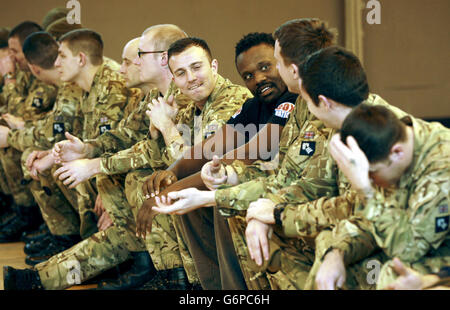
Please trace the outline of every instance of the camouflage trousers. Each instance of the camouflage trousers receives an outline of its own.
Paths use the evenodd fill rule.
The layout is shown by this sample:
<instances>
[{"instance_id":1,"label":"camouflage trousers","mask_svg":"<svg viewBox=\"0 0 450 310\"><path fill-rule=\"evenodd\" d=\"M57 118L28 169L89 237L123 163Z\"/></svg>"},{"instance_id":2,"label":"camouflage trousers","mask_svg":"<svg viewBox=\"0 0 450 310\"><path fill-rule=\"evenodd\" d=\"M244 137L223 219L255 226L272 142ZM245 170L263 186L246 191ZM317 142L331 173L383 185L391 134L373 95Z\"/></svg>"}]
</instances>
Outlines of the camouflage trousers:
<instances>
[{"instance_id":1,"label":"camouflage trousers","mask_svg":"<svg viewBox=\"0 0 450 310\"><path fill-rule=\"evenodd\" d=\"M57 235L79 235L84 239L88 237L97 231L97 220L93 210L92 204L86 203L80 205L85 206L89 208L80 208L78 202L79 198L76 191L68 188L58 179L53 176L54 172L60 167L55 165L50 170L38 175L40 182L33 182L30 188L32 194L41 211L42 216L52 234ZM22 165L24 172L25 178L30 179L28 172L25 167L25 162L28 156L34 149L30 148L24 151L22 158ZM91 194L88 199L92 198L93 194Z\"/></svg>"},{"instance_id":2,"label":"camouflage trousers","mask_svg":"<svg viewBox=\"0 0 450 310\"><path fill-rule=\"evenodd\" d=\"M194 264L186 245L177 230L179 226L179 217L160 214L154 217L152 225L152 233L147 235L145 242L148 251L157 270L163 270L184 267L190 283L199 283L198 277L196 273ZM127 174L125 185L125 192L135 220L139 210L145 200L142 190L142 186L146 179L154 171L150 169L142 169Z\"/></svg>"},{"instance_id":3,"label":"camouflage trousers","mask_svg":"<svg viewBox=\"0 0 450 310\"><path fill-rule=\"evenodd\" d=\"M422 274L437 273L443 267L450 266L450 248L447 244L443 244L436 250L432 250L432 253L427 254L427 255L416 262L412 263L403 262L404 265ZM383 263L381 268L379 276L377 280L376 289L383 289L393 282L397 279L397 275L393 268L393 264L392 260L384 256L384 260L378 260Z\"/></svg>"},{"instance_id":4,"label":"camouflage trousers","mask_svg":"<svg viewBox=\"0 0 450 310\"><path fill-rule=\"evenodd\" d=\"M105 210L113 221L113 225L103 231L98 232L69 249L53 257L46 262L36 266L45 289L63 289L81 283L90 279L107 270L116 266L130 258L130 252L145 251L146 247L142 240L135 236L135 224L133 216L124 196L123 191L123 176L99 176L97 179L97 189L102 201ZM78 192L89 190L89 185L82 188L77 188ZM88 192L83 193L89 196Z\"/></svg>"},{"instance_id":5,"label":"camouflage trousers","mask_svg":"<svg viewBox=\"0 0 450 310\"><path fill-rule=\"evenodd\" d=\"M16 204L22 206L28 207L34 205L34 200L29 187L30 180L25 180L23 172L21 162L21 157L22 153L10 147L11 148L1 149L0 152L0 161L3 168L4 175L10 193L13 197Z\"/></svg>"},{"instance_id":6,"label":"camouflage trousers","mask_svg":"<svg viewBox=\"0 0 450 310\"><path fill-rule=\"evenodd\" d=\"M365 258L351 265L346 267L346 281L342 289L351 290L364 290L385 289L388 285L396 280L397 275L393 268L392 259L387 256L384 252L378 250L369 257ZM450 264L450 247L446 246L442 246L437 250L414 263L410 263L402 262L408 267L413 269L422 274L426 274L438 272L441 268ZM307 289L316 289L315 280L316 275L321 265L323 257L330 244L332 235L330 231L325 231L320 233L316 240L316 259L312 268L305 287Z\"/></svg>"},{"instance_id":7,"label":"camouflage trousers","mask_svg":"<svg viewBox=\"0 0 450 310\"><path fill-rule=\"evenodd\" d=\"M268 278L267 272L262 268L258 267L250 257L245 236L245 232L247 224L245 218L241 216L237 216L228 218L228 222L234 247L247 287L250 290L269 290L272 288Z\"/></svg>"},{"instance_id":8,"label":"camouflage trousers","mask_svg":"<svg viewBox=\"0 0 450 310\"><path fill-rule=\"evenodd\" d=\"M114 228L122 238L116 241L123 243L130 252L137 252L146 251L146 247L144 242L136 236L136 225L133 214L124 193L124 187L125 175L116 175L112 176L100 175L96 177L97 185L97 189L106 212L107 212L113 223Z\"/></svg>"},{"instance_id":9,"label":"camouflage trousers","mask_svg":"<svg viewBox=\"0 0 450 310\"><path fill-rule=\"evenodd\" d=\"M6 194L4 195L8 195L11 193L9 189L9 187L7 183L7 179L6 179L4 170L2 165L0 163L0 189L1 193Z\"/></svg>"},{"instance_id":10,"label":"camouflage trousers","mask_svg":"<svg viewBox=\"0 0 450 310\"><path fill-rule=\"evenodd\" d=\"M60 253L52 257L46 262L38 264L35 267L39 274L43 287L48 290L58 290L67 288L84 282L112 268L129 259L130 253L124 243L118 242L123 237L113 226L107 229L96 233L67 250Z\"/></svg>"}]
</instances>

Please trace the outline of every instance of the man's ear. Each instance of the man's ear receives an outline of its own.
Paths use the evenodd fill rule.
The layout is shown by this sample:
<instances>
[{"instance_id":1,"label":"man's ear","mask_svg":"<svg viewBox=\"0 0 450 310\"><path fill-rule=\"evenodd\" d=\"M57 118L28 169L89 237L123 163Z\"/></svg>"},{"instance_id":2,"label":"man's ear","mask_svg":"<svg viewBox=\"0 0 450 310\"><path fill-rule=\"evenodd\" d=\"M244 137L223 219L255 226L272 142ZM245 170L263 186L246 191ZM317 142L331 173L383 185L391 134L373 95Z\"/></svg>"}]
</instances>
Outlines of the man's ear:
<instances>
[{"instance_id":1,"label":"man's ear","mask_svg":"<svg viewBox=\"0 0 450 310\"><path fill-rule=\"evenodd\" d=\"M391 148L389 156L389 158L392 162L396 162L403 161L405 156L405 152L404 145L403 145L400 143L395 143Z\"/></svg>"},{"instance_id":2,"label":"man's ear","mask_svg":"<svg viewBox=\"0 0 450 310\"><path fill-rule=\"evenodd\" d=\"M330 99L323 95L320 95L318 96L319 100L319 104L322 102L328 111L332 109L334 106L334 101Z\"/></svg>"},{"instance_id":3,"label":"man's ear","mask_svg":"<svg viewBox=\"0 0 450 310\"><path fill-rule=\"evenodd\" d=\"M82 67L86 65L88 61L87 55L85 53L81 52L79 54L79 66Z\"/></svg>"},{"instance_id":4,"label":"man's ear","mask_svg":"<svg viewBox=\"0 0 450 310\"><path fill-rule=\"evenodd\" d=\"M162 67L164 67L168 66L168 55L167 51L166 51L161 54L160 63Z\"/></svg>"},{"instance_id":5,"label":"man's ear","mask_svg":"<svg viewBox=\"0 0 450 310\"><path fill-rule=\"evenodd\" d=\"M215 75L216 74L218 73L218 63L217 59L213 59L211 63L211 66Z\"/></svg>"},{"instance_id":6,"label":"man's ear","mask_svg":"<svg viewBox=\"0 0 450 310\"><path fill-rule=\"evenodd\" d=\"M38 76L40 74L41 70L39 66L32 64L30 64L28 63L29 68L33 75Z\"/></svg>"},{"instance_id":7,"label":"man's ear","mask_svg":"<svg viewBox=\"0 0 450 310\"><path fill-rule=\"evenodd\" d=\"M293 78L296 80L300 79L299 73L299 69L297 65L293 63L289 66L289 69L291 73Z\"/></svg>"}]
</instances>

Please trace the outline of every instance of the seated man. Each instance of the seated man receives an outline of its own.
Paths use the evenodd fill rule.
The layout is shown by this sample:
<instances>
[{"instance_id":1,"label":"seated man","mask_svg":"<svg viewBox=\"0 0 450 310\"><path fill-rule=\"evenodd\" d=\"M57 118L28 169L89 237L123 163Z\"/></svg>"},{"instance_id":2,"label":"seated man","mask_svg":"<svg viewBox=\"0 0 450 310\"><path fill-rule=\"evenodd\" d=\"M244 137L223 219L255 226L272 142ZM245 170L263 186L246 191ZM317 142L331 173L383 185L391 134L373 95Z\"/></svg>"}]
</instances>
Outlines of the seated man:
<instances>
[{"instance_id":1,"label":"seated man","mask_svg":"<svg viewBox=\"0 0 450 310\"><path fill-rule=\"evenodd\" d=\"M294 65L299 75L299 87L311 113L319 119L312 118L306 121L299 132L298 139L290 145L277 173L270 177L262 178L241 184L235 187L218 189L214 192L202 192L192 189L168 194L170 199L180 200L167 208L172 212L183 212L195 207L216 204L222 214L241 216L246 209L248 222L247 233L247 243L251 256L258 265L263 265L262 272L267 273L273 289L304 289L309 272L313 264L315 256L314 242L317 232L330 227L351 214L351 204L342 199L337 209L321 208L325 201L331 202L344 187L338 182L335 164L326 150L335 128L339 129L345 117L357 106L366 100L372 104L385 104L378 96L369 94L366 76L357 57L342 49L335 47L328 47L308 56L305 61ZM231 226L235 218L230 221L230 227L240 227L235 232L243 234L242 225ZM269 241L271 227L267 224L275 224L272 236ZM253 270L258 268L248 263L246 267ZM155 211L164 212L164 208L155 208ZM250 203L260 197L266 198ZM274 53L279 53L277 45ZM227 178L233 178L230 173ZM261 250L264 256L261 260Z\"/></svg>"},{"instance_id":2,"label":"seated man","mask_svg":"<svg viewBox=\"0 0 450 310\"><path fill-rule=\"evenodd\" d=\"M153 194L159 194L159 190L169 181L182 178L198 171L211 157L207 149L209 145L214 145L214 154L222 155L228 152L234 157L244 155L238 159L254 159L265 156L264 151L268 154L277 153L279 135L294 107L297 95L289 92L278 73L276 69L276 61L273 55L275 41L269 33L251 33L244 36L236 45L235 56L236 67L247 87L255 97L246 101L241 109L227 121L227 125L222 127L222 131L217 133L186 151L185 156L179 159L166 170L155 172L143 186L144 195ZM180 229L185 236L186 242L192 255L204 289L241 289L245 288L236 255L235 256L228 225L226 219L209 209L203 209L180 217ZM181 186L190 187L194 184L186 181L191 178L187 178L176 183L167 190ZM214 231L218 231L224 238L216 239ZM216 243L223 247L223 251L216 250ZM148 200L143 207L144 208L153 200ZM255 153L255 157L251 158L251 152ZM200 179L199 172L195 175ZM205 265L211 266L205 269Z\"/></svg>"},{"instance_id":3,"label":"seated man","mask_svg":"<svg viewBox=\"0 0 450 310\"><path fill-rule=\"evenodd\" d=\"M450 242L449 227L450 214L449 210L450 166L450 130L437 123L430 123L411 117L407 117L400 120L390 111L382 107L370 107L364 105L354 110L347 118L343 124L340 136L334 137L330 147L330 151L342 171L359 194L362 200L353 217L340 223L333 230L332 239L328 241L328 248L316 276L316 284L319 289L333 289L343 284L346 279L346 267L356 263L355 272L365 267L359 261L369 256L377 249L383 250L379 259L383 265L380 273L376 280L377 288L384 288L395 280L391 259L397 257L409 266L423 274L435 272L450 262L449 247ZM348 268L349 273L353 273L353 268Z\"/></svg>"}]
</instances>

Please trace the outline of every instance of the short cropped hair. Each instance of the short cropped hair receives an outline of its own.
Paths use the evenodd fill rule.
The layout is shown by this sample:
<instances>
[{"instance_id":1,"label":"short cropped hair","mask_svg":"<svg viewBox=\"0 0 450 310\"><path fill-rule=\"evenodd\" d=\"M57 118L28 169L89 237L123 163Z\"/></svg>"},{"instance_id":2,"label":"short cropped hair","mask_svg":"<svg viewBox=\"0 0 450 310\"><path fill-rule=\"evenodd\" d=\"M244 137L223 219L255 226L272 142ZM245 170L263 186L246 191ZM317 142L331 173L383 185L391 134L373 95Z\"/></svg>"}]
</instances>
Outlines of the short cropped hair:
<instances>
[{"instance_id":1,"label":"short cropped hair","mask_svg":"<svg viewBox=\"0 0 450 310\"><path fill-rule=\"evenodd\" d=\"M168 58L169 60L171 56L179 54L183 52L187 49L193 46L196 46L202 48L206 53L209 60L210 61L212 61L212 55L208 45L207 44L204 40L199 38L193 37L187 37L189 38L185 38L178 40L172 44L170 46L168 50Z\"/></svg>"},{"instance_id":2,"label":"short cropped hair","mask_svg":"<svg viewBox=\"0 0 450 310\"><path fill-rule=\"evenodd\" d=\"M362 104L354 108L344 121L340 131L341 139L345 144L348 136L353 136L361 149L364 152L370 163L375 163L387 159L393 145L399 142L405 141L406 137L406 126L401 120L397 118L395 114L386 107L378 105L373 106L366 104Z\"/></svg>"},{"instance_id":3,"label":"short cropped hair","mask_svg":"<svg viewBox=\"0 0 450 310\"><path fill-rule=\"evenodd\" d=\"M358 58L352 53L340 47L333 46L318 51L308 56L299 69L299 74L302 81L302 86L317 106L319 103L319 95L322 95L344 105L353 107L361 103L368 98L369 92L369 86L365 72Z\"/></svg>"},{"instance_id":4,"label":"short cropped hair","mask_svg":"<svg viewBox=\"0 0 450 310\"><path fill-rule=\"evenodd\" d=\"M8 37L10 32L8 28L6 28L2 27L1 29L0 27L0 49L7 48L8 46Z\"/></svg>"},{"instance_id":5,"label":"short cropped hair","mask_svg":"<svg viewBox=\"0 0 450 310\"><path fill-rule=\"evenodd\" d=\"M303 18L301 19L296 19L286 22L275 30L273 37L279 42L280 48L280 53L283 58L286 65L294 64L300 67L301 64L308 55L321 49L330 46L334 44L337 37L337 29L328 29L327 23L316 18Z\"/></svg>"},{"instance_id":6,"label":"short cropped hair","mask_svg":"<svg viewBox=\"0 0 450 310\"><path fill-rule=\"evenodd\" d=\"M41 31L43 30L41 26L34 22L30 21L25 21L16 26L11 30L7 39L15 37L18 38L19 41L22 46L24 44L23 43L27 37L31 34L35 32Z\"/></svg>"},{"instance_id":7,"label":"short cropped hair","mask_svg":"<svg viewBox=\"0 0 450 310\"><path fill-rule=\"evenodd\" d=\"M70 24L68 23L66 18L64 17L57 20L56 20L46 27L45 31L52 35L58 41L60 37L65 34L73 30L79 29L83 28L81 24Z\"/></svg>"},{"instance_id":8,"label":"short cropped hair","mask_svg":"<svg viewBox=\"0 0 450 310\"><path fill-rule=\"evenodd\" d=\"M67 16L70 11L70 9L63 7L56 7L47 12L42 21L42 28L46 30L50 24L51 24L55 21L62 18L67 18Z\"/></svg>"},{"instance_id":9,"label":"short cropped hair","mask_svg":"<svg viewBox=\"0 0 450 310\"><path fill-rule=\"evenodd\" d=\"M244 52L255 46L257 46L261 44L266 44L270 46L274 47L275 43L274 39L270 33L256 32L251 33L247 34L236 44L235 49L235 61L236 61L239 55Z\"/></svg>"},{"instance_id":10,"label":"short cropped hair","mask_svg":"<svg viewBox=\"0 0 450 310\"><path fill-rule=\"evenodd\" d=\"M75 55L81 52L85 53L93 65L101 65L103 61L103 42L100 34L92 30L88 29L77 29L69 32L60 37L59 41L62 43L66 43L68 47L71 51L73 55Z\"/></svg>"},{"instance_id":11,"label":"short cropped hair","mask_svg":"<svg viewBox=\"0 0 450 310\"><path fill-rule=\"evenodd\" d=\"M31 64L36 65L44 69L52 69L58 55L58 45L54 38L50 34L46 32L36 32L27 37L23 45L23 52L28 63Z\"/></svg>"},{"instance_id":12,"label":"short cropped hair","mask_svg":"<svg viewBox=\"0 0 450 310\"><path fill-rule=\"evenodd\" d=\"M169 49L170 45L180 39L188 37L186 33L182 29L175 25L171 24L158 24L160 25L155 25L148 28L143 32L143 35L148 35L146 34L151 33L151 37L153 45L155 50L166 51Z\"/></svg>"}]
</instances>

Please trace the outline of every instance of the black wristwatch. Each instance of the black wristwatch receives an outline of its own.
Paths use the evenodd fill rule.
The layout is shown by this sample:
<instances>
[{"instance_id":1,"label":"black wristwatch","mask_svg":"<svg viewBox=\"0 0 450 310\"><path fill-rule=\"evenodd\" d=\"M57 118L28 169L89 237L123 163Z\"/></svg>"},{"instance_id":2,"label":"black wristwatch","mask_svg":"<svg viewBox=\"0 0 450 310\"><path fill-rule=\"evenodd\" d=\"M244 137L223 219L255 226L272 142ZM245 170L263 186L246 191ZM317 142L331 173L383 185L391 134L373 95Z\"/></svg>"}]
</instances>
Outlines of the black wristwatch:
<instances>
[{"instance_id":1,"label":"black wristwatch","mask_svg":"<svg viewBox=\"0 0 450 310\"><path fill-rule=\"evenodd\" d=\"M282 226L282 222L281 217L282 212L285 210L286 204L284 203L280 203L282 204L277 204L274 209L274 214L275 224L279 226Z\"/></svg>"}]
</instances>

